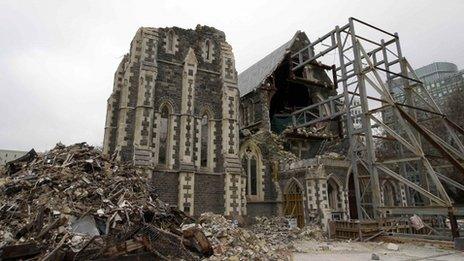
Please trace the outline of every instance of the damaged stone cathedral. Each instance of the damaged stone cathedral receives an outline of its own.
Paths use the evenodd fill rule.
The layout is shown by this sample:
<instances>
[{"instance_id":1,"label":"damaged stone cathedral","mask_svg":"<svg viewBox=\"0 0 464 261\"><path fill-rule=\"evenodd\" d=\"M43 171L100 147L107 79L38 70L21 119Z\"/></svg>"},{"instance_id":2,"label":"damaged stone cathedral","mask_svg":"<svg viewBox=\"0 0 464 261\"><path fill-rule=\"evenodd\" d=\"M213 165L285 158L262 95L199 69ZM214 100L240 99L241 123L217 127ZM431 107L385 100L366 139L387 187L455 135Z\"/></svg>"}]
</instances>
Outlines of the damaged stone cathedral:
<instances>
[{"instance_id":1,"label":"damaged stone cathedral","mask_svg":"<svg viewBox=\"0 0 464 261\"><path fill-rule=\"evenodd\" d=\"M290 55L310 43L305 33L297 32L291 39L237 76L232 48L226 41L224 33L212 27L198 26L193 30L177 28L140 28L131 42L130 52L124 56L115 73L113 90L108 100L103 149L105 154L114 156L123 161L131 161L151 177L153 187L161 199L192 215L209 211L230 216L243 216L282 215L295 218L300 227L309 222L318 222L326 227L328 220L357 218L353 179L349 160L344 159L348 145L341 141L341 119L325 122L309 128L292 129L292 113L336 94L336 90L322 65L317 63L308 65L295 73L290 70ZM392 180L385 178L382 182L382 199L385 205L405 205L405 187ZM328 114L337 107L319 106Z\"/></svg>"}]
</instances>

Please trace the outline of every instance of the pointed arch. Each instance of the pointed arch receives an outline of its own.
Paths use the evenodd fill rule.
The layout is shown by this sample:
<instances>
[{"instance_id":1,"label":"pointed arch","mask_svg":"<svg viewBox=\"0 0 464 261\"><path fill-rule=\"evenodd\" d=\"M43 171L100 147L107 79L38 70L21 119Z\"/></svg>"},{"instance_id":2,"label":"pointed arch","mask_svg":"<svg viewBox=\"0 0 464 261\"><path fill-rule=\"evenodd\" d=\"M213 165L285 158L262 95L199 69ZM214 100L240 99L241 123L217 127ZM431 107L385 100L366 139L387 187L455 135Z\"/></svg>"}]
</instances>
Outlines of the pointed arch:
<instances>
[{"instance_id":1,"label":"pointed arch","mask_svg":"<svg viewBox=\"0 0 464 261\"><path fill-rule=\"evenodd\" d=\"M336 210L340 209L339 203L341 203L341 199L342 195L340 195L342 190L342 186L341 183L337 177L336 177L333 173L328 176L327 181L327 187L328 205L332 210Z\"/></svg>"},{"instance_id":2,"label":"pointed arch","mask_svg":"<svg viewBox=\"0 0 464 261\"><path fill-rule=\"evenodd\" d=\"M347 207L350 219L357 219L358 217L357 204L356 196L355 185L354 175L352 171L352 167L351 165L348 169L346 177L345 189L347 192L347 203L348 203Z\"/></svg>"},{"instance_id":3,"label":"pointed arch","mask_svg":"<svg viewBox=\"0 0 464 261\"><path fill-rule=\"evenodd\" d=\"M264 200L263 183L264 175L261 150L253 140L246 140L240 147L239 156L241 160L243 168L247 177L246 188L246 193L250 200Z\"/></svg>"},{"instance_id":4,"label":"pointed arch","mask_svg":"<svg viewBox=\"0 0 464 261\"><path fill-rule=\"evenodd\" d=\"M391 180L387 179L381 183L381 189L383 193L382 192L384 206L398 206L399 201L397 195L399 195L400 194L397 187L395 185Z\"/></svg>"},{"instance_id":5,"label":"pointed arch","mask_svg":"<svg viewBox=\"0 0 464 261\"><path fill-rule=\"evenodd\" d=\"M158 134L159 138L158 147L158 165L168 166L170 162L170 156L172 135L171 130L172 120L172 116L173 108L169 102L165 101L166 102L162 102L159 111L159 121Z\"/></svg>"},{"instance_id":6,"label":"pointed arch","mask_svg":"<svg viewBox=\"0 0 464 261\"><path fill-rule=\"evenodd\" d=\"M207 39L204 41L203 57L205 61L210 62L213 60L213 44L211 39Z\"/></svg>"},{"instance_id":7,"label":"pointed arch","mask_svg":"<svg viewBox=\"0 0 464 261\"><path fill-rule=\"evenodd\" d=\"M321 106L322 112L320 112L321 117L322 116L326 116L331 114L331 110L329 105L326 103L325 103ZM316 92L314 95L315 103L317 103L325 100L325 99L320 92Z\"/></svg>"},{"instance_id":8,"label":"pointed arch","mask_svg":"<svg viewBox=\"0 0 464 261\"><path fill-rule=\"evenodd\" d=\"M288 194L303 193L304 189L304 188L300 181L298 181L295 177L291 177L293 178L290 178L286 185L284 190L284 194Z\"/></svg>"},{"instance_id":9,"label":"pointed arch","mask_svg":"<svg viewBox=\"0 0 464 261\"><path fill-rule=\"evenodd\" d=\"M336 173L330 173L327 177L328 180L331 179L340 187L343 188L343 183L338 176L334 174Z\"/></svg>"},{"instance_id":10,"label":"pointed arch","mask_svg":"<svg viewBox=\"0 0 464 261\"><path fill-rule=\"evenodd\" d=\"M212 153L212 145L213 140L212 135L213 130L212 129L213 119L211 111L206 108L201 111L200 118L200 150L199 148L200 154L200 167L211 171L212 161L213 160Z\"/></svg>"},{"instance_id":11,"label":"pointed arch","mask_svg":"<svg viewBox=\"0 0 464 261\"><path fill-rule=\"evenodd\" d=\"M305 217L304 219L305 214L304 207L304 188L300 182L296 178L292 177L292 178L288 180L284 190L284 215L289 218L293 218L296 219L298 227L304 227L305 221Z\"/></svg>"}]
</instances>

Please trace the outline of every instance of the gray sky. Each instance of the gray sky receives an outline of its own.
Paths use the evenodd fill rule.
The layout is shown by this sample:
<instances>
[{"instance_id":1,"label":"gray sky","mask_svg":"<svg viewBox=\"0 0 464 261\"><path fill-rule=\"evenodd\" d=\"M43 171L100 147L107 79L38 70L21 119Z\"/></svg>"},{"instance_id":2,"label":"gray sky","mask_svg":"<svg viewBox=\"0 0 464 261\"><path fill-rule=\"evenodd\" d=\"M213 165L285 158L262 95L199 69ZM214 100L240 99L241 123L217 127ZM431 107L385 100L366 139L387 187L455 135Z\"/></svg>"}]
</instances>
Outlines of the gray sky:
<instances>
[{"instance_id":1,"label":"gray sky","mask_svg":"<svg viewBox=\"0 0 464 261\"><path fill-rule=\"evenodd\" d=\"M58 141L68 144L83 141L98 145L102 145L106 107L106 100L112 89L113 74L123 54L128 51L131 39L140 26L161 27L170 26L193 28L198 24L213 26L225 32L228 41L234 48L237 70L240 72L289 39L298 30L304 30L313 41L338 25L346 24L348 17L353 16L400 35L403 53L416 68L438 60L454 62L462 69L464 65L464 1L460 0L405 0L295 1L260 1L256 0L238 1L154 1L65 1L38 1L0 0L0 148L26 150L33 148L40 150L50 149Z\"/></svg>"}]
</instances>

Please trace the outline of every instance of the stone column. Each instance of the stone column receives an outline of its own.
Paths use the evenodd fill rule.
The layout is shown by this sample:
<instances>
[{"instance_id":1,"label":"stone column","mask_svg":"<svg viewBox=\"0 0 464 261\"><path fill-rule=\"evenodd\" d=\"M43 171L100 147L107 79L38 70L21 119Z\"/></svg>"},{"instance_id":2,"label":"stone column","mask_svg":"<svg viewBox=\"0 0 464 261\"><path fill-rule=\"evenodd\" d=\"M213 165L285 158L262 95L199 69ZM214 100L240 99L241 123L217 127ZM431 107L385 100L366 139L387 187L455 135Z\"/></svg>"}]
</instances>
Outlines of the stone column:
<instances>
[{"instance_id":1,"label":"stone column","mask_svg":"<svg viewBox=\"0 0 464 261\"><path fill-rule=\"evenodd\" d=\"M130 112L132 108L130 107L129 100L129 73L126 68L123 77L123 83L121 88L121 92L120 99L118 116L116 142L116 149L118 152L117 159L120 160L123 158L121 152L123 147L128 145L126 139L127 133L127 129L131 127L127 125L127 119ZM130 64L128 62L128 67Z\"/></svg>"},{"instance_id":2,"label":"stone column","mask_svg":"<svg viewBox=\"0 0 464 261\"><path fill-rule=\"evenodd\" d=\"M114 133L113 135L114 130L116 130L116 122L113 121L113 119L117 113L117 108L114 108L113 104L115 103L116 97L116 93L112 93L107 101L107 111L105 123L105 128L103 146L103 154L108 155L112 153L112 145L114 149L114 142L111 142L113 138Z\"/></svg>"},{"instance_id":3,"label":"stone column","mask_svg":"<svg viewBox=\"0 0 464 261\"><path fill-rule=\"evenodd\" d=\"M337 209L338 209L343 212L343 216L342 219L346 218L344 217L346 212L346 197L345 192L342 186L340 186L342 185L338 186L338 198L339 202L336 204L338 204Z\"/></svg>"},{"instance_id":4,"label":"stone column","mask_svg":"<svg viewBox=\"0 0 464 261\"><path fill-rule=\"evenodd\" d=\"M155 89L155 82L157 75L156 53L158 36L157 32L143 28L142 33L140 47L140 66L138 83L137 100L135 110L135 122L134 141L134 145L137 149L150 151L149 148L150 143L149 140L150 132L152 125L152 121L154 110L153 100Z\"/></svg>"},{"instance_id":5,"label":"stone column","mask_svg":"<svg viewBox=\"0 0 464 261\"><path fill-rule=\"evenodd\" d=\"M400 205L402 206L406 206L408 205L406 195L406 188L404 184L400 183L399 185L400 191Z\"/></svg>"},{"instance_id":6,"label":"stone column","mask_svg":"<svg viewBox=\"0 0 464 261\"><path fill-rule=\"evenodd\" d=\"M243 188L242 190L243 179L241 175L239 174L226 173L225 176L225 215L228 216L240 215L244 213L240 212L242 211L243 201L242 203Z\"/></svg>"},{"instance_id":7,"label":"stone column","mask_svg":"<svg viewBox=\"0 0 464 261\"><path fill-rule=\"evenodd\" d=\"M167 157L170 155L170 158L168 158L167 163L169 168L172 169L175 163L176 155L176 149L174 149L179 147L177 139L173 138L177 135L176 131L178 128L179 121L179 117L173 114L171 115L170 116L170 124L169 122L170 130L170 134L168 138L169 139L167 152L168 150Z\"/></svg>"},{"instance_id":8,"label":"stone column","mask_svg":"<svg viewBox=\"0 0 464 261\"><path fill-rule=\"evenodd\" d=\"M241 176L241 184L240 188L241 196L240 203L241 201L241 211L242 215L247 215L247 211L246 206L247 208L246 199L246 178L245 176Z\"/></svg>"},{"instance_id":9,"label":"stone column","mask_svg":"<svg viewBox=\"0 0 464 261\"><path fill-rule=\"evenodd\" d=\"M182 76L182 98L181 105L180 128L180 142L179 159L181 166L185 164L192 166L188 168L193 168L194 126L194 113L195 85L195 80L198 62L193 49L190 47L184 62L184 68Z\"/></svg>"},{"instance_id":10,"label":"stone column","mask_svg":"<svg viewBox=\"0 0 464 261\"><path fill-rule=\"evenodd\" d=\"M240 189L242 181L242 167L238 156L239 148L238 103L239 105L239 96L237 84L237 73L235 69L235 61L233 55L231 46L223 41L221 44L221 78L223 87L222 98L222 150L224 161L225 183L225 214L228 215L234 214L241 215L242 206L242 194Z\"/></svg>"},{"instance_id":11,"label":"stone column","mask_svg":"<svg viewBox=\"0 0 464 261\"><path fill-rule=\"evenodd\" d=\"M327 179L325 178L319 178L317 181L318 192L318 197L319 207L321 215L321 219L320 222L324 229L328 229L328 221L331 220L331 208L329 207L328 200L328 194L327 187L328 189Z\"/></svg>"},{"instance_id":12,"label":"stone column","mask_svg":"<svg viewBox=\"0 0 464 261\"><path fill-rule=\"evenodd\" d=\"M179 190L178 205L179 209L185 212L190 215L194 215L194 195L195 173L181 172L179 174Z\"/></svg>"},{"instance_id":13,"label":"stone column","mask_svg":"<svg viewBox=\"0 0 464 261\"><path fill-rule=\"evenodd\" d=\"M306 188L308 197L307 204L309 213L312 217L313 219L317 214L318 207L317 198L317 192L316 181L313 176L312 178L307 178L306 181Z\"/></svg>"},{"instance_id":14,"label":"stone column","mask_svg":"<svg viewBox=\"0 0 464 261\"><path fill-rule=\"evenodd\" d=\"M105 125L105 129L103 147L103 154L108 155L113 154L116 148L118 126L120 110L121 90L123 86L124 81L125 67L128 59L128 55L125 55L118 67L115 73L112 93L107 101L107 113Z\"/></svg>"},{"instance_id":15,"label":"stone column","mask_svg":"<svg viewBox=\"0 0 464 261\"><path fill-rule=\"evenodd\" d=\"M342 208L344 213L343 216L343 220L348 220L350 218L349 213L349 205L348 194L348 190L342 188L343 202Z\"/></svg>"}]
</instances>

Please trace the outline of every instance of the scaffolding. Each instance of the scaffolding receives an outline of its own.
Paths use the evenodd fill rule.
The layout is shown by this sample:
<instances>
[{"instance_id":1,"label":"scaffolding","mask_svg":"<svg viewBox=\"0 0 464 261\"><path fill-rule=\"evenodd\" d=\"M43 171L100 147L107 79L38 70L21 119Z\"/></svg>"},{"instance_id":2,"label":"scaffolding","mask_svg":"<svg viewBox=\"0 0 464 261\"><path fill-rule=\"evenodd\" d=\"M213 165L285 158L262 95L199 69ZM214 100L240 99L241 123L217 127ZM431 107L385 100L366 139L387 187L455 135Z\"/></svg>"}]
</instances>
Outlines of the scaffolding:
<instances>
[{"instance_id":1,"label":"scaffolding","mask_svg":"<svg viewBox=\"0 0 464 261\"><path fill-rule=\"evenodd\" d=\"M349 18L349 22L345 25L336 28L297 52L291 55L293 73L308 66L319 66L323 68L330 68L333 82L339 91L338 95L292 113L292 123L295 128L304 127L323 121L344 119L344 137L350 139L349 157L352 167L351 171L354 178L358 218L362 220L375 219L390 213L403 214L410 213L415 206L410 201L408 206L394 207L383 206L379 181L379 175L385 175L395 179L415 193L422 195L426 206L416 207L421 213L438 214L447 213L451 215L456 214L453 204L442 183L444 182L464 191L463 185L437 172L423 149L423 143L427 142L441 154L441 159L447 162L464 175L464 147L461 140L464 130L447 118L417 76L409 63L402 53L398 33L393 34L355 18ZM378 140L387 140L396 144L389 160L381 160L376 153ZM442 138L429 129L424 122L432 118L445 127L450 139ZM393 80L401 81L405 99L401 100L392 95L391 85ZM396 122L393 126L384 122L380 114L388 110L392 112ZM354 96L359 98L362 113L357 115L352 113ZM419 174L419 180L412 180L409 174L412 168ZM360 116L361 125L358 129L353 126L353 119ZM325 58L333 59L333 65L327 65L319 62ZM332 110L321 110L328 105ZM457 226L451 217L451 226ZM417 121L420 113L421 120Z\"/></svg>"}]
</instances>

